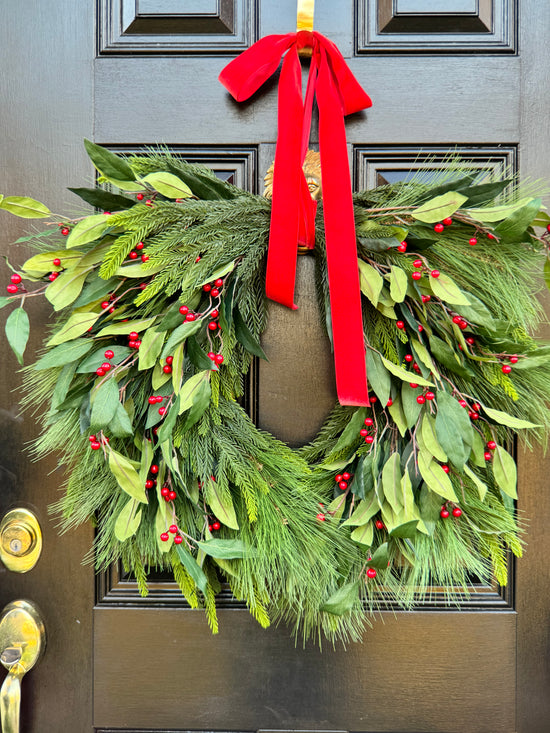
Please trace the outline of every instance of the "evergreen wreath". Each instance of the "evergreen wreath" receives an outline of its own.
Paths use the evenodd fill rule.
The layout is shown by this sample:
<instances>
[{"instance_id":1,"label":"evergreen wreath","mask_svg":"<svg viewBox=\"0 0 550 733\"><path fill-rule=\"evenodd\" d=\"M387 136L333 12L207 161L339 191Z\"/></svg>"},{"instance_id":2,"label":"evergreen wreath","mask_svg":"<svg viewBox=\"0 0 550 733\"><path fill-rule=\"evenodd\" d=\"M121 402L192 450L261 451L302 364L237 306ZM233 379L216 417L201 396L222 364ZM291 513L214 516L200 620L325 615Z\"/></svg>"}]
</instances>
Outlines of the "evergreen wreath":
<instances>
[{"instance_id":1,"label":"evergreen wreath","mask_svg":"<svg viewBox=\"0 0 550 733\"><path fill-rule=\"evenodd\" d=\"M44 294L58 315L39 359L24 369L24 405L41 419L42 431L32 448L36 459L54 452L67 473L64 494L55 507L65 530L94 519L97 531L91 558L100 570L118 561L134 573L141 593L146 596L148 568L170 569L190 607L204 607L211 630L217 632L216 597L224 581L263 627L282 620L305 638L358 639L369 617L385 599L409 609L435 585L444 587L449 602L468 591L471 577L507 583L507 551L521 556L522 545L516 512L516 463L510 451L518 431L528 445L549 429L550 348L529 335L543 317L536 297L537 273L548 250L548 233L537 235L534 226L550 228L540 200L511 180L478 182L479 172L457 163L434 184L417 179L353 194L371 407L334 407L313 442L295 451L254 424L239 403L252 359L265 357L259 342L266 322L265 264L270 222L270 201L218 180L212 171L160 151L124 158L86 140L86 148L103 182L119 186L120 195L103 188L70 189L92 206L111 211L73 220L60 218L34 199L12 196L1 199L0 208L27 218L52 217L53 227L18 240L38 250L12 277L1 305L19 303L6 322L7 339L21 363L30 328L23 302L31 295ZM320 317L331 337L322 207L320 203L314 252Z\"/></svg>"}]
</instances>

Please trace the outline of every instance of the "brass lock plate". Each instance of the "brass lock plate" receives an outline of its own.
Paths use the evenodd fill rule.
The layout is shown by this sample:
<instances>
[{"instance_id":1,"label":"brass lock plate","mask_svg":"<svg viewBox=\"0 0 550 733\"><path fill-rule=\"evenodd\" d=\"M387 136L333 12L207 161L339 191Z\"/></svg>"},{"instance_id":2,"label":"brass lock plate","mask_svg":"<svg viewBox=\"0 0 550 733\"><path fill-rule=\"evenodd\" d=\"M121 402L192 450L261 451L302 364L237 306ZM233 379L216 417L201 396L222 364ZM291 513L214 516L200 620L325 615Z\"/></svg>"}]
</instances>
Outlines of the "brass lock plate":
<instances>
[{"instance_id":1,"label":"brass lock plate","mask_svg":"<svg viewBox=\"0 0 550 733\"><path fill-rule=\"evenodd\" d=\"M23 508L16 508L5 514L0 523L0 559L8 570L21 573L27 572L35 566L40 556L42 548L42 532L37 517L30 511Z\"/></svg>"}]
</instances>

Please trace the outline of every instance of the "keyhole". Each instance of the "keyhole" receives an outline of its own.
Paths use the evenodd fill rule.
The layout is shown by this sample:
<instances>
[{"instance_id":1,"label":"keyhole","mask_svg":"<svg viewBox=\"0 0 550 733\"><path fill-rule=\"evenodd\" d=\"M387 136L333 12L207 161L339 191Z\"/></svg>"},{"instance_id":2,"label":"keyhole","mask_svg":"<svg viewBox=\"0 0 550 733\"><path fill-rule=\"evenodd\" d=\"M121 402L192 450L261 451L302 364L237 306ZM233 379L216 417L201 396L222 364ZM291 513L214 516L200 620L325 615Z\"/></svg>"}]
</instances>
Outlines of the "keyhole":
<instances>
[{"instance_id":1,"label":"keyhole","mask_svg":"<svg viewBox=\"0 0 550 733\"><path fill-rule=\"evenodd\" d=\"M10 549L14 554L18 554L22 549L22 543L20 539L15 538L10 541Z\"/></svg>"}]
</instances>

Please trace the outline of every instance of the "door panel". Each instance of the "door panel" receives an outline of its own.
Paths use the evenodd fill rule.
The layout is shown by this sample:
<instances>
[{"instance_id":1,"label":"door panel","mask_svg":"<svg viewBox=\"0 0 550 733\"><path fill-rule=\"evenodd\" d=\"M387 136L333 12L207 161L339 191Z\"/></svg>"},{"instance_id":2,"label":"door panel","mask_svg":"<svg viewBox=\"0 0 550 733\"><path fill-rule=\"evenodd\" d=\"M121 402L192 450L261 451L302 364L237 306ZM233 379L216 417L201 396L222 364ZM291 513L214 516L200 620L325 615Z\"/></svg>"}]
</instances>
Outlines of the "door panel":
<instances>
[{"instance_id":1,"label":"door panel","mask_svg":"<svg viewBox=\"0 0 550 733\"><path fill-rule=\"evenodd\" d=\"M407 614L386 608L360 644L334 649L296 646L285 628L262 631L227 591L220 596L220 635L212 637L202 614L186 607L175 585L160 577L152 583L149 598L141 599L134 581L115 568L95 579L90 565L80 565L93 537L91 527L59 537L46 508L57 498L63 474L54 461L33 465L22 447L38 430L32 414L19 414L13 389L19 382L11 355L4 352L0 427L2 479L0 513L20 504L35 509L44 530L44 553L37 567L24 577L1 570L0 603L23 597L36 601L44 614L48 635L47 655L24 681L23 729L33 733L111 731L305 730L415 733L543 733L550 717L547 627L549 620L546 517L550 515L550 498L545 490L548 464L539 453L520 455L520 506L530 518L527 556L518 562L507 589L480 587L462 603L465 613L443 607L436 589L431 603ZM54 0L48 3L8 1L7 21L0 30L5 59L0 114L3 192L33 195L58 211L74 210L78 204L63 187L89 184L94 174L80 142L84 136L120 151L135 152L160 141L176 154L211 165L220 176L257 193L275 151L277 88L273 79L247 104L235 104L216 80L225 63L263 34L287 32L295 27L296 0L183 3L179 0L98 0L95 18L91 4ZM416 0L317 0L315 28L334 39L375 104L346 122L354 186L370 187L400 179L426 164L437 168L451 149L485 169L511 168L534 178L548 176L550 143L548 127L549 74L545 51L550 33L550 13L544 0L439 0L435 4ZM297 313L273 304L265 342L271 361L253 370L247 406L255 421L295 445L314 435L334 400L332 360L316 311L309 258L299 258ZM49 312L33 303L33 350L37 350ZM21 223L2 217L2 251L23 232Z\"/></svg>"}]
</instances>

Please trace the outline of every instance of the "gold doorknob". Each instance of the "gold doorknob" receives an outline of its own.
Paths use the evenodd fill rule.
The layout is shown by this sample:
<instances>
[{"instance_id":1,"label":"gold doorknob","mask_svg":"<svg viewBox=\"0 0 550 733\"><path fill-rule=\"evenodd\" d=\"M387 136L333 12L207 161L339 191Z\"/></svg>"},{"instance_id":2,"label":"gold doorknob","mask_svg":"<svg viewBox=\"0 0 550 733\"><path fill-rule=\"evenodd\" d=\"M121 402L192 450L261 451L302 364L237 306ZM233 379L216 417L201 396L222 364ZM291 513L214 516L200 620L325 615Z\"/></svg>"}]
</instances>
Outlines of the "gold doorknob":
<instances>
[{"instance_id":1,"label":"gold doorknob","mask_svg":"<svg viewBox=\"0 0 550 733\"><path fill-rule=\"evenodd\" d=\"M39 611L33 603L23 600L17 600L7 605L2 612L0 620L0 662L9 671L0 691L0 719L3 733L19 733L21 690L21 681L23 677L36 663L44 652L46 640L44 625Z\"/></svg>"},{"instance_id":2,"label":"gold doorknob","mask_svg":"<svg viewBox=\"0 0 550 733\"><path fill-rule=\"evenodd\" d=\"M9 570L22 573L29 571L35 566L41 553L42 545L42 532L36 516L29 510L22 508L17 508L6 513L0 523L0 559Z\"/></svg>"}]
</instances>

